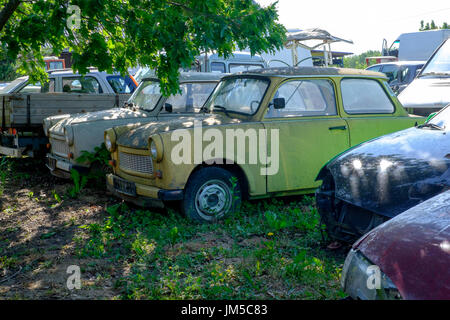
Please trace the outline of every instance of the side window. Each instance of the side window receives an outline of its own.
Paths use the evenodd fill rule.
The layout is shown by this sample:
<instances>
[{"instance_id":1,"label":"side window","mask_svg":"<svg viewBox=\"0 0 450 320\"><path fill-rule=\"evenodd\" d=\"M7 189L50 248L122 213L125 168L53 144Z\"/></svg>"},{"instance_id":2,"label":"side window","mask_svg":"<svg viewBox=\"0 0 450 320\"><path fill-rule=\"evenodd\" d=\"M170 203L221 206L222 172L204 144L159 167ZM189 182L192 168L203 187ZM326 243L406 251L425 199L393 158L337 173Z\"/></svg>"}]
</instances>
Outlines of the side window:
<instances>
[{"instance_id":1,"label":"side window","mask_svg":"<svg viewBox=\"0 0 450 320\"><path fill-rule=\"evenodd\" d=\"M229 66L229 72L232 73L240 72L245 71L263 68L263 65L257 64L244 64L230 63Z\"/></svg>"},{"instance_id":2,"label":"side window","mask_svg":"<svg viewBox=\"0 0 450 320\"><path fill-rule=\"evenodd\" d=\"M285 108L281 109L274 109L272 103L270 104L269 109L265 117L267 118L286 117L322 116L323 115L336 115L337 113L334 88L330 80L320 79L316 80L295 80L286 82L280 86L275 94L274 98L285 98Z\"/></svg>"},{"instance_id":3,"label":"side window","mask_svg":"<svg viewBox=\"0 0 450 320\"><path fill-rule=\"evenodd\" d=\"M365 79L343 79L341 82L341 87L343 103L345 112L349 114L361 114L384 113L393 113L395 109L393 104L379 82L375 80Z\"/></svg>"},{"instance_id":4,"label":"side window","mask_svg":"<svg viewBox=\"0 0 450 320\"><path fill-rule=\"evenodd\" d=\"M225 68L225 64L221 62L212 62L211 65L211 72L216 73L224 73L226 72Z\"/></svg>"},{"instance_id":5,"label":"side window","mask_svg":"<svg viewBox=\"0 0 450 320\"><path fill-rule=\"evenodd\" d=\"M214 89L217 83L185 83L180 86L182 93L177 95L171 96L166 100L166 103L172 105L172 113L199 112L200 109L204 104ZM160 113L167 113L164 107Z\"/></svg>"},{"instance_id":6,"label":"side window","mask_svg":"<svg viewBox=\"0 0 450 320\"><path fill-rule=\"evenodd\" d=\"M90 76L84 77L66 77L62 79L63 92L70 93L96 94L103 93L101 86L95 78Z\"/></svg>"}]
</instances>

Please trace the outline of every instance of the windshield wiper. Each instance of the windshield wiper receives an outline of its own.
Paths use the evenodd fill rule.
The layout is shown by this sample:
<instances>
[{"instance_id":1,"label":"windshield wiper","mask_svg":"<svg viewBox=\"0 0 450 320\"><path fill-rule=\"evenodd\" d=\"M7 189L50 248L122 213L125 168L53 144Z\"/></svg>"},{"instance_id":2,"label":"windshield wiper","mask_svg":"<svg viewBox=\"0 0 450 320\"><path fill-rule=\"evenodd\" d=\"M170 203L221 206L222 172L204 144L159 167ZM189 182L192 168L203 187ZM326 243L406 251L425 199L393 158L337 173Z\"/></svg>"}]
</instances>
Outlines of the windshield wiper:
<instances>
[{"instance_id":1,"label":"windshield wiper","mask_svg":"<svg viewBox=\"0 0 450 320\"><path fill-rule=\"evenodd\" d=\"M214 105L213 110L217 108L218 109L222 111L228 116L229 116L228 110L224 107L219 105Z\"/></svg>"},{"instance_id":2,"label":"windshield wiper","mask_svg":"<svg viewBox=\"0 0 450 320\"><path fill-rule=\"evenodd\" d=\"M439 130L443 131L445 128L446 127L442 127L434 123L426 123L417 127L419 128L423 128L425 127L437 130Z\"/></svg>"},{"instance_id":3,"label":"windshield wiper","mask_svg":"<svg viewBox=\"0 0 450 320\"><path fill-rule=\"evenodd\" d=\"M209 109L207 107L203 106L202 106L199 111L202 113L208 113L209 111Z\"/></svg>"},{"instance_id":4,"label":"windshield wiper","mask_svg":"<svg viewBox=\"0 0 450 320\"><path fill-rule=\"evenodd\" d=\"M424 73L418 76L418 77L429 76L450 76L450 73L448 72L428 72Z\"/></svg>"}]
</instances>

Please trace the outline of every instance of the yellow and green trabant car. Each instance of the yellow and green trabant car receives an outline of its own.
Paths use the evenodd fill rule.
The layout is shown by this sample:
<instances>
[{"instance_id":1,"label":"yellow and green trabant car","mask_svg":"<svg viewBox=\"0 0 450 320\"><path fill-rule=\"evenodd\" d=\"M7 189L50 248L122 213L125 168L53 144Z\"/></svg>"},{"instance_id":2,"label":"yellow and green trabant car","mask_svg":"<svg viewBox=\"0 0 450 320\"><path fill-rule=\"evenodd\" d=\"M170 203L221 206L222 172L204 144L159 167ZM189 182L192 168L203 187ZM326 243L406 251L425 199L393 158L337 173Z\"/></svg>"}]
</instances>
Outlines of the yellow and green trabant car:
<instances>
[{"instance_id":1,"label":"yellow and green trabant car","mask_svg":"<svg viewBox=\"0 0 450 320\"><path fill-rule=\"evenodd\" d=\"M105 131L105 144L112 153L114 173L107 176L108 189L121 198L142 206L163 206L166 201L180 201L182 210L190 218L200 221L214 221L239 208L242 198L253 199L298 194L313 193L320 183L314 180L322 166L332 158L350 147L372 138L423 123L425 118L410 116L404 109L390 88L383 74L370 71L332 68L297 67L293 68L274 68L253 70L224 77L208 99L202 110L208 117L181 117L169 121L151 122L132 130L122 127L116 127Z\"/></svg>"}]
</instances>

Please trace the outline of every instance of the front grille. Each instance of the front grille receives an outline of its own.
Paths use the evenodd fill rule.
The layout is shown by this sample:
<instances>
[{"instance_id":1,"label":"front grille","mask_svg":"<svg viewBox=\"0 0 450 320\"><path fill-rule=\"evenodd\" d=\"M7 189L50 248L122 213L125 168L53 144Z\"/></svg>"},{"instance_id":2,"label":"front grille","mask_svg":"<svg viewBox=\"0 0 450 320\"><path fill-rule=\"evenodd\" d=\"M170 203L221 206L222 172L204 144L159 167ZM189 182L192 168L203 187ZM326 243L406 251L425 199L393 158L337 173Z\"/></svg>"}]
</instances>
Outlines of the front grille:
<instances>
[{"instance_id":1,"label":"front grille","mask_svg":"<svg viewBox=\"0 0 450 320\"><path fill-rule=\"evenodd\" d=\"M120 169L128 171L132 171L147 174L153 174L153 164L151 156L147 156L132 154L121 152L119 152L119 165Z\"/></svg>"},{"instance_id":2,"label":"front grille","mask_svg":"<svg viewBox=\"0 0 450 320\"><path fill-rule=\"evenodd\" d=\"M59 155L65 158L67 158L70 151L69 147L66 142L65 140L59 140L50 138L51 149L52 153Z\"/></svg>"}]
</instances>

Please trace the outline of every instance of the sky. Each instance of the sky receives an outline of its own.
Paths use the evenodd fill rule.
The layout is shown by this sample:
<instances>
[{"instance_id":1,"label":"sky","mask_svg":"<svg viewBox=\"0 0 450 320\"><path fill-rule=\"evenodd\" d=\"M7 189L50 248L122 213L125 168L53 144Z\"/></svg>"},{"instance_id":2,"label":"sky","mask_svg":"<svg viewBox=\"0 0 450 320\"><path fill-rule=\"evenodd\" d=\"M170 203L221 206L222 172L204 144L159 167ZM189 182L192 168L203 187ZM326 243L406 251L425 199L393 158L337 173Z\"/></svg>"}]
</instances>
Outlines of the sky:
<instances>
[{"instance_id":1,"label":"sky","mask_svg":"<svg viewBox=\"0 0 450 320\"><path fill-rule=\"evenodd\" d=\"M353 41L355 44L332 44L332 50L351 52L359 54L368 50L381 50L383 38L387 40L389 46L402 33L419 31L421 19L428 23L433 19L439 27L444 22L450 23L450 0L412 0L408 1L404 0L319 0L315 1L307 0L279 0L277 5L280 22L288 29L299 29L320 28L326 30L335 36ZM261 6L266 6L274 2L274 0L256 0Z\"/></svg>"}]
</instances>

